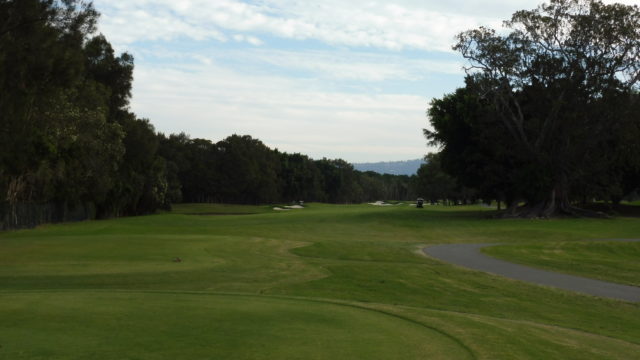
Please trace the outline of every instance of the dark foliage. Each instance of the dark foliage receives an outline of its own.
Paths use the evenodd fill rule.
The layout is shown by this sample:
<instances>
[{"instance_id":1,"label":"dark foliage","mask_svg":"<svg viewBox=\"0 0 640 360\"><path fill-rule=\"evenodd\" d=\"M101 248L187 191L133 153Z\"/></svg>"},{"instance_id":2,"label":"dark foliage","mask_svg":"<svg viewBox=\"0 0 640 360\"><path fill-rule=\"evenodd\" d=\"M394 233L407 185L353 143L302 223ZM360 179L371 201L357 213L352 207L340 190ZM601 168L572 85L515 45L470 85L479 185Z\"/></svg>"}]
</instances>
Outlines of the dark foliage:
<instances>
[{"instance_id":1,"label":"dark foliage","mask_svg":"<svg viewBox=\"0 0 640 360\"><path fill-rule=\"evenodd\" d=\"M617 202L640 185L638 176L639 124L640 120L638 86L640 78L640 12L637 6L607 5L595 0L553 0L533 10L516 12L506 24L513 31L503 36L490 29L481 28L461 33L455 48L471 63L465 86L454 93L433 101L429 114L434 130L424 132L432 144L441 146L442 168L462 184L476 189L481 197L506 201L510 205L507 216L546 217L558 215L596 215L580 209L579 205L593 199Z\"/></svg>"},{"instance_id":2,"label":"dark foliage","mask_svg":"<svg viewBox=\"0 0 640 360\"><path fill-rule=\"evenodd\" d=\"M192 139L184 134L174 134L167 136L159 134L159 153L167 162L170 199L174 202L178 201L191 202L217 202L251 204L304 201L317 201L333 203L358 203L368 201L386 199L406 199L415 197L409 176L380 175L372 172L365 173L354 170L352 165L342 160L314 160L304 155L283 153L269 148L260 141L249 136L233 135L216 143L202 139Z\"/></svg>"},{"instance_id":3,"label":"dark foliage","mask_svg":"<svg viewBox=\"0 0 640 360\"><path fill-rule=\"evenodd\" d=\"M148 213L165 203L165 163L155 154L158 146L155 133L147 121L137 119L127 108L131 90L133 59L129 54L116 55L104 36L93 36L98 14L89 2L75 1L14 0L0 2L0 145L0 219L3 227L19 227L45 221L77 220L83 213L85 217Z\"/></svg>"}]
</instances>

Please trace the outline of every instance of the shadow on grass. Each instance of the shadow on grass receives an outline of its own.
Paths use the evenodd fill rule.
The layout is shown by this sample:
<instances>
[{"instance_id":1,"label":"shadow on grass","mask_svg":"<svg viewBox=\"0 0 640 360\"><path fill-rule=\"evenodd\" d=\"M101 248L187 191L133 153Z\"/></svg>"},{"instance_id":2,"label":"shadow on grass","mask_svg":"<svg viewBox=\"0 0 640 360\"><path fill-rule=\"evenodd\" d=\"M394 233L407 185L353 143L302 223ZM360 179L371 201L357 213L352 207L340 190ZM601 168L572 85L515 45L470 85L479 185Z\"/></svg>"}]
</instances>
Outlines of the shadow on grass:
<instances>
[{"instance_id":1,"label":"shadow on grass","mask_svg":"<svg viewBox=\"0 0 640 360\"><path fill-rule=\"evenodd\" d=\"M588 210L599 211L611 216L634 217L640 217L640 206L624 204L612 205L610 204L599 203L595 204L590 204L583 207Z\"/></svg>"}]
</instances>

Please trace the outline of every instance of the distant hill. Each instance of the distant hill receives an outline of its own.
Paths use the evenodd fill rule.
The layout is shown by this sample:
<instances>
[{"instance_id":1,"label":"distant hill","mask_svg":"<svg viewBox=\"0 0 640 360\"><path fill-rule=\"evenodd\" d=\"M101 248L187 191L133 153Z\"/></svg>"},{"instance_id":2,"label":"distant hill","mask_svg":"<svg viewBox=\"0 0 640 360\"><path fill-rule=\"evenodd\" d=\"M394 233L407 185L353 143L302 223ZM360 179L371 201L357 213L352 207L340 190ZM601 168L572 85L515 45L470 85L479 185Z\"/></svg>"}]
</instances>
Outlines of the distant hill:
<instances>
[{"instance_id":1,"label":"distant hill","mask_svg":"<svg viewBox=\"0 0 640 360\"><path fill-rule=\"evenodd\" d=\"M405 175L415 175L419 167L424 163L424 159L414 159L416 160L398 161L386 162L364 163L359 163L353 164L354 168L359 171L373 171L382 174Z\"/></svg>"}]
</instances>

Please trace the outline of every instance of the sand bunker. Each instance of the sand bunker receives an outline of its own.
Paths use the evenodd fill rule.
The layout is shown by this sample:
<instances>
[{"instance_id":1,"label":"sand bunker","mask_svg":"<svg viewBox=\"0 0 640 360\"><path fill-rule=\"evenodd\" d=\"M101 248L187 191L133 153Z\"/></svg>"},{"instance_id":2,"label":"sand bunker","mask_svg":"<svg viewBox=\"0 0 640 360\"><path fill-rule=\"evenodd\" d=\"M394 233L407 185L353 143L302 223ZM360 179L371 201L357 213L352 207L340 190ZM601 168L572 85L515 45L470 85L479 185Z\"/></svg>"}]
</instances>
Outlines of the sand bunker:
<instances>
[{"instance_id":1,"label":"sand bunker","mask_svg":"<svg viewBox=\"0 0 640 360\"><path fill-rule=\"evenodd\" d=\"M294 205L290 206L285 206L286 209L304 209L304 207L299 205Z\"/></svg>"},{"instance_id":2,"label":"sand bunker","mask_svg":"<svg viewBox=\"0 0 640 360\"><path fill-rule=\"evenodd\" d=\"M391 204L386 203L383 201L377 201L373 203L369 203L370 205L379 206L394 206Z\"/></svg>"},{"instance_id":3,"label":"sand bunker","mask_svg":"<svg viewBox=\"0 0 640 360\"><path fill-rule=\"evenodd\" d=\"M300 209L304 209L304 207L300 205L293 205L289 206L279 207L274 207L273 210L278 211L287 211Z\"/></svg>"}]
</instances>

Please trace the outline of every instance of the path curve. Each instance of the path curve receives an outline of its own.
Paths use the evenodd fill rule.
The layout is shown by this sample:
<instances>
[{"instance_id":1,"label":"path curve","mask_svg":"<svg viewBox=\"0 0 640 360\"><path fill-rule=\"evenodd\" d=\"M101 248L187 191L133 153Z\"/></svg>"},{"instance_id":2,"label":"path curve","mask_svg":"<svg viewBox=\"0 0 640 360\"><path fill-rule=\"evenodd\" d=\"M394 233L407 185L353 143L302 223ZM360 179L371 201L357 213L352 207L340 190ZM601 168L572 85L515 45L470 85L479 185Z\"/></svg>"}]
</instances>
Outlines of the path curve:
<instances>
[{"instance_id":1,"label":"path curve","mask_svg":"<svg viewBox=\"0 0 640 360\"><path fill-rule=\"evenodd\" d=\"M431 246L422 249L424 253L439 260L472 269L495 274L514 279L546 286L554 287L591 295L633 302L640 302L640 287L619 284L539 269L513 263L487 256L480 252L482 248L502 244L448 244ZM615 241L640 241L640 240L619 240Z\"/></svg>"}]
</instances>

